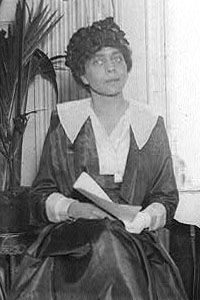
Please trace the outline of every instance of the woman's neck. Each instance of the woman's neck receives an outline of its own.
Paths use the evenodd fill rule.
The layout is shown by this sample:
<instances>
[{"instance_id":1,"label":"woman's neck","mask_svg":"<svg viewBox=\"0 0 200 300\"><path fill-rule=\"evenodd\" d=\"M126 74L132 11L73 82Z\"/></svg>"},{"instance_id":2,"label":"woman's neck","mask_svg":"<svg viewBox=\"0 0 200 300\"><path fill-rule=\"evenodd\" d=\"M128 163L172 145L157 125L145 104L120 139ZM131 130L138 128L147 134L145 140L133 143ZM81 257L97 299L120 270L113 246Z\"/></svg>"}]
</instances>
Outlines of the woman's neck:
<instances>
[{"instance_id":1,"label":"woman's neck","mask_svg":"<svg viewBox=\"0 0 200 300\"><path fill-rule=\"evenodd\" d=\"M124 98L123 94L118 94L120 95L112 96L113 97L108 96L96 95L92 95L92 103L93 109L97 116L103 117L104 116L109 115L107 116L113 115L117 115L125 109L127 105L127 103Z\"/></svg>"},{"instance_id":2,"label":"woman's neck","mask_svg":"<svg viewBox=\"0 0 200 300\"><path fill-rule=\"evenodd\" d=\"M103 96L92 97L92 106L94 111L100 122L103 125L109 136L113 130L126 110L128 106L128 104L125 100L122 94L121 96L111 97L107 97Z\"/></svg>"}]
</instances>

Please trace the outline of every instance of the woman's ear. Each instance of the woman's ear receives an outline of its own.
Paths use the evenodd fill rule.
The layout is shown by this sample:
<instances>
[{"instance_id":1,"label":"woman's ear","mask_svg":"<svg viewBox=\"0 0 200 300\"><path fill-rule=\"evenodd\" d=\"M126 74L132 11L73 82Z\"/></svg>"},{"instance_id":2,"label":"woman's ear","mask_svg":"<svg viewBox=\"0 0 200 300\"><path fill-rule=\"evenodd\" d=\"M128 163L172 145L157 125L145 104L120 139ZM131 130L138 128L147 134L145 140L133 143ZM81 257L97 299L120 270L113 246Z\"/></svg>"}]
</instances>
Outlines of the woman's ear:
<instances>
[{"instance_id":1,"label":"woman's ear","mask_svg":"<svg viewBox=\"0 0 200 300\"><path fill-rule=\"evenodd\" d=\"M82 81L85 85L89 85L89 83L85 75L83 75L80 77Z\"/></svg>"}]
</instances>

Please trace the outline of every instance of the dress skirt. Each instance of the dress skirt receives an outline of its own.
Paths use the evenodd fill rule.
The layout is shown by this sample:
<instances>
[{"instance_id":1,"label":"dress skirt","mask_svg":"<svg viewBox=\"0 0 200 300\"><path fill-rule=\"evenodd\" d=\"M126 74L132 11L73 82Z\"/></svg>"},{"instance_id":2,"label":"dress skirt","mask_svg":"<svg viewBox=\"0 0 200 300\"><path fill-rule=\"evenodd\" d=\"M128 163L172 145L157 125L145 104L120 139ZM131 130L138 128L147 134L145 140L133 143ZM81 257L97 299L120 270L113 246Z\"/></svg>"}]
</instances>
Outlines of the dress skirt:
<instances>
[{"instance_id":1,"label":"dress skirt","mask_svg":"<svg viewBox=\"0 0 200 300\"><path fill-rule=\"evenodd\" d=\"M36 241L28 250L23 259L20 270L15 279L8 299L17 300L120 300L183 300L187 299L178 270L176 266L164 248L159 242L156 235L145 230L140 234L132 234L126 231L122 222L108 219L98 220L89 220L79 219L74 222L65 222L57 224L51 224L44 228Z\"/></svg>"}]
</instances>

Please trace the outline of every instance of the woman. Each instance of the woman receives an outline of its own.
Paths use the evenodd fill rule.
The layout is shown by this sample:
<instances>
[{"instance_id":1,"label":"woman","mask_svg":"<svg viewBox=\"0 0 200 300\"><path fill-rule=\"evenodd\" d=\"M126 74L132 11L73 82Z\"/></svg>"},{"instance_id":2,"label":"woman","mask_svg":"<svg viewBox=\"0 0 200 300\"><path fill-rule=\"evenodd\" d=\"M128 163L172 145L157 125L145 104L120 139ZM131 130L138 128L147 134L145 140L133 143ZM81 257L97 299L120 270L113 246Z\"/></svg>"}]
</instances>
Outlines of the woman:
<instances>
[{"instance_id":1,"label":"woman","mask_svg":"<svg viewBox=\"0 0 200 300\"><path fill-rule=\"evenodd\" d=\"M39 171L34 182L31 202L32 222L40 226L46 225L35 244L28 251L22 264L21 271L14 284L10 299L105 299L170 300L187 299L176 267L157 239L154 231L168 225L172 219L178 202L178 194L174 177L171 155L163 119L152 114L146 107L124 99L123 89L132 66L131 52L123 31L114 23L112 18L106 18L76 32L72 37L67 48L66 57L66 65L70 68L75 79L90 92L92 98L59 104L56 111L52 116L50 127L45 142ZM125 204L130 205L130 211L133 206L141 205L142 209L125 228L123 223L96 206L85 197L73 189L73 185L82 172L89 174L118 206Z\"/></svg>"}]
</instances>

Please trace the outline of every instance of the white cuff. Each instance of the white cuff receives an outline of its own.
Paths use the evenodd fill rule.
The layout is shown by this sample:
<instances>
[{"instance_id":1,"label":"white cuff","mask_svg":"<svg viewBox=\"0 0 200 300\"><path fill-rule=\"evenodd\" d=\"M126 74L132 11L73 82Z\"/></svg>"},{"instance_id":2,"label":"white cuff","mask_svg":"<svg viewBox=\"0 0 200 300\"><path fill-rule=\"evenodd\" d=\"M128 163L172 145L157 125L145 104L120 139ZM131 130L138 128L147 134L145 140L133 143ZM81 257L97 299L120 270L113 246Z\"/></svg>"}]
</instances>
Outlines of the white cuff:
<instances>
[{"instance_id":1,"label":"white cuff","mask_svg":"<svg viewBox=\"0 0 200 300\"><path fill-rule=\"evenodd\" d=\"M142 230L149 227L151 222L151 218L149 214L145 212L138 212L136 216L132 222L129 222L125 223L125 227L127 231L138 234L142 232Z\"/></svg>"},{"instance_id":2,"label":"white cuff","mask_svg":"<svg viewBox=\"0 0 200 300\"><path fill-rule=\"evenodd\" d=\"M77 201L74 199L68 198L63 195L60 193L55 192L55 193L50 194L46 201L45 206L46 204L46 213L49 220L50 221L56 223L63 221L70 218L68 215L68 209L72 202Z\"/></svg>"}]
</instances>

